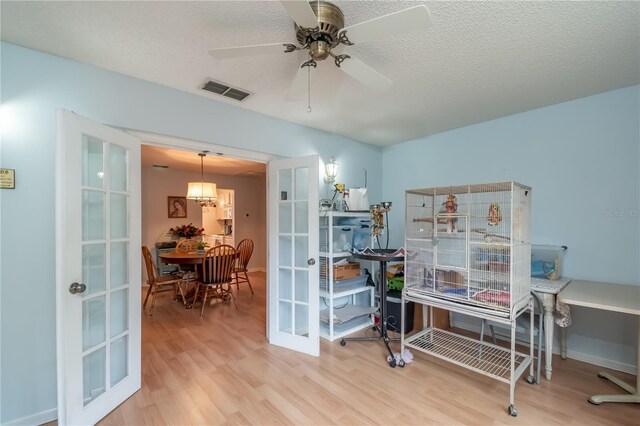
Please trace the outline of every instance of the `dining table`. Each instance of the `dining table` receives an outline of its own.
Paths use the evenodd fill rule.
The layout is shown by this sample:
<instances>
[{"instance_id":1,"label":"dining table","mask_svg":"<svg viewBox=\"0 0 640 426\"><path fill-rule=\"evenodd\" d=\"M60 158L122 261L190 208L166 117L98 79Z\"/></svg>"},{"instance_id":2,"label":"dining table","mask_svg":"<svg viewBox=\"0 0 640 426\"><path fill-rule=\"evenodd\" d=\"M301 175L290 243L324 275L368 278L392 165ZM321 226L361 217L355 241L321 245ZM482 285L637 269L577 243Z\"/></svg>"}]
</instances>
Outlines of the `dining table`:
<instances>
[{"instance_id":1,"label":"dining table","mask_svg":"<svg viewBox=\"0 0 640 426\"><path fill-rule=\"evenodd\" d=\"M187 265L202 265L206 256L207 251L201 252L196 251L188 252L181 252L179 253L174 251L159 254L159 257L163 263L168 264L184 266ZM195 288L189 290L185 296L187 301L193 299L195 291ZM192 307L191 303L186 302L184 307L187 309L191 309Z\"/></svg>"},{"instance_id":2,"label":"dining table","mask_svg":"<svg viewBox=\"0 0 640 426\"><path fill-rule=\"evenodd\" d=\"M179 253L174 251L159 254L159 257L163 263L167 264L184 266L189 265L201 265L206 257L206 252L199 252L195 251L191 252L181 252ZM189 290L185 296L185 309L191 309L192 305L189 301L194 298L195 288Z\"/></svg>"}]
</instances>

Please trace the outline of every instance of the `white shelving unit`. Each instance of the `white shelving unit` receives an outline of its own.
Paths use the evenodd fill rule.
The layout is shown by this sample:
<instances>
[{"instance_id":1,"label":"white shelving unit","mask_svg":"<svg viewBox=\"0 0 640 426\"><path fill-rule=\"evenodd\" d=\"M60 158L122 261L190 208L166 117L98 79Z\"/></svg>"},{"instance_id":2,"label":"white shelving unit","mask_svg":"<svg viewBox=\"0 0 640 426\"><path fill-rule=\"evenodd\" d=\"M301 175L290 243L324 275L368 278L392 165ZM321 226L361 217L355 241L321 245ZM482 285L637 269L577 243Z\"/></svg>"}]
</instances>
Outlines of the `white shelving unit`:
<instances>
[{"instance_id":1,"label":"white shelving unit","mask_svg":"<svg viewBox=\"0 0 640 426\"><path fill-rule=\"evenodd\" d=\"M370 314L375 311L374 304L374 287L365 285L367 281L365 276L361 276L351 279L338 280L334 279L334 264L343 259L350 260L353 241L353 231L360 231L360 221L369 221L371 216L367 213L333 212L321 212L320 217L320 291L320 336L328 340L332 341L373 325Z\"/></svg>"}]
</instances>

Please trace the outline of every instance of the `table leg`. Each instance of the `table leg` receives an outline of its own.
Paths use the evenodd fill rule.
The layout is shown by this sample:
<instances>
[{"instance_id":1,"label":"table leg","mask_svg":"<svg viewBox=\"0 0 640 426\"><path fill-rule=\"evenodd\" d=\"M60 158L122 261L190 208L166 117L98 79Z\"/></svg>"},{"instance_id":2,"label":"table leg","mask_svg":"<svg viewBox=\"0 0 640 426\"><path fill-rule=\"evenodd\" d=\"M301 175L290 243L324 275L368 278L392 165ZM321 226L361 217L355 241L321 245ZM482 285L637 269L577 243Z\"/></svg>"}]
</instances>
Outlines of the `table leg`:
<instances>
[{"instance_id":1,"label":"table leg","mask_svg":"<svg viewBox=\"0 0 640 426\"><path fill-rule=\"evenodd\" d=\"M552 372L553 339L554 329L554 322L553 313L555 305L555 295L548 293L537 293L541 300L543 306L544 314L545 355L545 376L547 380L551 380Z\"/></svg>"},{"instance_id":2,"label":"table leg","mask_svg":"<svg viewBox=\"0 0 640 426\"><path fill-rule=\"evenodd\" d=\"M635 388L612 375L605 372L599 372L597 376L608 380L625 390L630 394L628 395L595 395L589 398L589 402L598 405L604 402L615 402L640 403L640 316L639 319L639 326L637 348L636 375L636 386Z\"/></svg>"},{"instance_id":3,"label":"table leg","mask_svg":"<svg viewBox=\"0 0 640 426\"><path fill-rule=\"evenodd\" d=\"M567 327L561 327L560 330L560 345L561 357L562 359L566 359L567 355Z\"/></svg>"}]
</instances>

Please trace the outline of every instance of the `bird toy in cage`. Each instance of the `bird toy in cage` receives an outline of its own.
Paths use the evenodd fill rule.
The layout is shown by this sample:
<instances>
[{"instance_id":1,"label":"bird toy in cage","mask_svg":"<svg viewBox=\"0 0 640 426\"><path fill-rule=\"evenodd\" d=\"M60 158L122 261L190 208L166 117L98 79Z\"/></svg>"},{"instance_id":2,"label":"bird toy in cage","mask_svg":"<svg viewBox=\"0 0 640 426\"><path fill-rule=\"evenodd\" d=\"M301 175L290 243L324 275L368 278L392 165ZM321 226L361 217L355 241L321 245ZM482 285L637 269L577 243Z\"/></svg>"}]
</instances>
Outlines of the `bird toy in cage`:
<instances>
[{"instance_id":1,"label":"bird toy in cage","mask_svg":"<svg viewBox=\"0 0 640 426\"><path fill-rule=\"evenodd\" d=\"M370 209L372 220L372 235L376 237L380 235L385 226L384 223L384 213L386 213L390 210L392 203L390 202L383 202L380 204L376 204L370 205Z\"/></svg>"},{"instance_id":2,"label":"bird toy in cage","mask_svg":"<svg viewBox=\"0 0 640 426\"><path fill-rule=\"evenodd\" d=\"M488 225L491 226L496 226L501 223L502 219L502 216L500 207L498 203L491 203L489 207L488 216L487 215Z\"/></svg>"},{"instance_id":3,"label":"bird toy in cage","mask_svg":"<svg viewBox=\"0 0 640 426\"><path fill-rule=\"evenodd\" d=\"M444 209L447 214L451 214L456 213L458 208L456 196L450 193L447 200L444 204ZM457 218L450 217L446 219L447 223L447 233L452 233L456 232L456 226Z\"/></svg>"}]
</instances>

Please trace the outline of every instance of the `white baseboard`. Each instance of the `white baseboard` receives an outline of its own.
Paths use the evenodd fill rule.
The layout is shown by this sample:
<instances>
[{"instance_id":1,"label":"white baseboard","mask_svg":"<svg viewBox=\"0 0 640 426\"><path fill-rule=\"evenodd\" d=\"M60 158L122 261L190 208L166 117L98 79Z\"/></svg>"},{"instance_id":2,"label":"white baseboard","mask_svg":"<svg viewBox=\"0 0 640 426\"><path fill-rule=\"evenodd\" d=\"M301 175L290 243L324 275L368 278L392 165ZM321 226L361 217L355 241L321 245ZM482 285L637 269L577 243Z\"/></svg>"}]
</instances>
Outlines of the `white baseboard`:
<instances>
[{"instance_id":1,"label":"white baseboard","mask_svg":"<svg viewBox=\"0 0 640 426\"><path fill-rule=\"evenodd\" d=\"M44 411L7 422L2 424L7 426L28 425L39 425L53 421L57 419L57 408L52 408L52 409Z\"/></svg>"},{"instance_id":2,"label":"white baseboard","mask_svg":"<svg viewBox=\"0 0 640 426\"><path fill-rule=\"evenodd\" d=\"M614 360L597 356L587 353L571 350L567 347L567 358L618 371L634 375L636 374L636 369L635 365L624 363ZM451 326L473 332L480 334L480 326L475 323L468 323L459 319L455 320L452 319ZM560 356L560 350L557 344L554 344L553 353ZM522 339L523 344L528 341L528 335L526 339ZM500 333L496 333L499 337L505 337ZM485 335L488 335L488 330L485 329ZM516 341L520 341L517 336Z\"/></svg>"},{"instance_id":3,"label":"white baseboard","mask_svg":"<svg viewBox=\"0 0 640 426\"><path fill-rule=\"evenodd\" d=\"M609 359L599 357L581 352L572 351L567 348L567 358L573 359L595 365L614 370L634 375L636 374L636 370L635 365L632 365Z\"/></svg>"}]
</instances>

